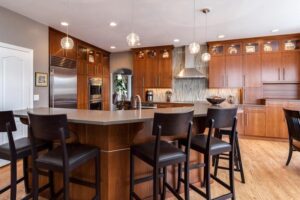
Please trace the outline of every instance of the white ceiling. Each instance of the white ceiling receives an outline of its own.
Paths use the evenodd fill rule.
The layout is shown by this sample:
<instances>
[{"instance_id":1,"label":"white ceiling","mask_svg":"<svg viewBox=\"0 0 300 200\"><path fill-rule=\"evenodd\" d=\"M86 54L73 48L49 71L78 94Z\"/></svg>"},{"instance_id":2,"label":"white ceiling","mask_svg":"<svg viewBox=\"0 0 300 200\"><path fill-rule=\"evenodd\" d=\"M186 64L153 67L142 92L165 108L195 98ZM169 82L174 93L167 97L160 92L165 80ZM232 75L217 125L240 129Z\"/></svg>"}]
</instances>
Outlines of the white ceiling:
<instances>
[{"instance_id":1,"label":"white ceiling","mask_svg":"<svg viewBox=\"0 0 300 200\"><path fill-rule=\"evenodd\" d=\"M126 36L131 30L131 0L0 0L0 5L21 14L47 25L65 32L65 28L60 26L60 21L67 21L70 23L69 30L70 34L95 45L112 52L124 51L129 49L126 42ZM300 32L300 0L196 0L196 9L199 10L206 7L210 8L211 11L208 16L208 32L207 37L209 41L216 41L219 34L224 34L226 39L230 39ZM181 41L174 45L179 46L189 44L193 39L192 35L193 25L193 0L135 0L134 30L140 35L142 46L152 46L173 44L173 39L177 38ZM202 43L205 41L204 32L205 17L203 13L197 12L197 21L196 40ZM112 21L118 22L118 27L112 28L108 25ZM276 33L270 33L274 29L281 29ZM113 50L109 49L112 45L118 47Z\"/></svg>"}]
</instances>

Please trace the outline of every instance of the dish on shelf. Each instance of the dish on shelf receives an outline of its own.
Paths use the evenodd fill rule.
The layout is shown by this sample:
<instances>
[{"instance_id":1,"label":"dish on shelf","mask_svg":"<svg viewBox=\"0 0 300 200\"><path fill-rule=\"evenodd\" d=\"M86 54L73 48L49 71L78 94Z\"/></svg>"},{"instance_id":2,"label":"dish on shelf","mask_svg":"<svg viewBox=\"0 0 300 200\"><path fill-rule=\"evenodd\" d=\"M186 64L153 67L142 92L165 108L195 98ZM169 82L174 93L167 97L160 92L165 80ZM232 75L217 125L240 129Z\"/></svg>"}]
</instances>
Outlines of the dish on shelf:
<instances>
[{"instance_id":1,"label":"dish on shelf","mask_svg":"<svg viewBox=\"0 0 300 200\"><path fill-rule=\"evenodd\" d=\"M267 52L271 52L273 50L271 44L264 44L264 51Z\"/></svg>"},{"instance_id":2,"label":"dish on shelf","mask_svg":"<svg viewBox=\"0 0 300 200\"><path fill-rule=\"evenodd\" d=\"M232 54L237 54L238 52L238 51L236 47L230 47L228 48L229 54L234 55Z\"/></svg>"},{"instance_id":3,"label":"dish on shelf","mask_svg":"<svg viewBox=\"0 0 300 200\"><path fill-rule=\"evenodd\" d=\"M285 44L285 50L295 50L296 46L294 45L296 44L291 41L287 41Z\"/></svg>"},{"instance_id":4,"label":"dish on shelf","mask_svg":"<svg viewBox=\"0 0 300 200\"><path fill-rule=\"evenodd\" d=\"M246 53L254 53L255 51L255 46L253 45L249 45L247 46L246 47Z\"/></svg>"}]
</instances>

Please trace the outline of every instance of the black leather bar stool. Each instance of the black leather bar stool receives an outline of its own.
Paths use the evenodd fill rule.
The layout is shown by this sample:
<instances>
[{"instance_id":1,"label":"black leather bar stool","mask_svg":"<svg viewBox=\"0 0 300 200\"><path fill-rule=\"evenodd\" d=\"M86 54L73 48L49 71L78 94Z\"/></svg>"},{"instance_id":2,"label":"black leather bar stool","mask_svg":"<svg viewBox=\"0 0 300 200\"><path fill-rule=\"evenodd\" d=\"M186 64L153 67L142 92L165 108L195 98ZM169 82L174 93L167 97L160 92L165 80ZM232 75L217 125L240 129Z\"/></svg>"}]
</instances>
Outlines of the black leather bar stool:
<instances>
[{"instance_id":1,"label":"black leather bar stool","mask_svg":"<svg viewBox=\"0 0 300 200\"><path fill-rule=\"evenodd\" d=\"M239 145L238 132L236 132L235 144L234 159L235 171L240 172L241 180L242 183L245 183L245 179L243 167L242 158ZM229 167L219 166L219 160L228 160L229 158L229 154L227 153L223 153L225 154L218 155L214 157L213 163L215 168L214 169L214 176L217 176L218 170L219 169L229 170ZM217 129L214 136L222 140L223 136L228 136L231 134L231 130L225 129Z\"/></svg>"},{"instance_id":2,"label":"black leather bar stool","mask_svg":"<svg viewBox=\"0 0 300 200\"><path fill-rule=\"evenodd\" d=\"M30 192L29 184L28 167L28 158L31 154L31 149L30 140L27 138L22 138L14 140L13 136L13 132L17 131L16 125L12 111L0 111L0 132L6 132L8 139L8 143L0 145L0 159L6 160L10 161L10 166L11 176L10 185L7 186L0 190L0 194L1 194L10 189L10 199L15 200L17 192L17 184L24 181L25 191L28 195L23 199L27 199L31 197ZM23 160L23 177L17 180L17 161L21 159ZM36 145L37 152L48 148L48 144L38 141ZM42 190L50 185L47 185L40 190Z\"/></svg>"},{"instance_id":3,"label":"black leather bar stool","mask_svg":"<svg viewBox=\"0 0 300 200\"><path fill-rule=\"evenodd\" d=\"M143 144L131 146L130 153L130 199L141 199L134 191L134 185L147 181L153 180L153 199L155 200L159 199L159 190L161 175L163 178L163 190L160 199L165 199L166 189L167 188L179 199L183 199L167 182L167 166L175 165L183 162L185 166L185 199L189 200L189 190L188 186L189 180L189 167L190 145L192 130L193 111L183 113L155 113L153 126L152 135L156 137L155 141ZM134 157L137 157L149 165L153 167L153 176L136 179L134 177ZM174 137L185 138L185 152L175 146L165 141L161 140L161 136L170 136ZM159 174L162 168L164 174Z\"/></svg>"},{"instance_id":4,"label":"black leather bar stool","mask_svg":"<svg viewBox=\"0 0 300 200\"><path fill-rule=\"evenodd\" d=\"M286 109L283 109L284 111L285 116L287 124L289 137L289 153L288 158L286 164L286 166L288 166L290 162L292 157L293 151L300 151L300 146L294 144L295 141L300 142L300 112L298 111Z\"/></svg>"},{"instance_id":5,"label":"black leather bar stool","mask_svg":"<svg viewBox=\"0 0 300 200\"><path fill-rule=\"evenodd\" d=\"M211 187L210 178L212 178L224 187L230 191L226 194L212 199L222 200L232 198L230 199L235 199L234 180L234 150L236 131L237 117L236 119L237 108L209 108L207 115L207 127L209 128L208 135L198 134L192 137L191 144L191 149L203 154L204 154L204 164L201 165L199 164L191 166L191 169L197 169L200 167L204 166L204 178L205 192L204 192L195 186L190 183L189 187L205 198L211 200ZM227 152L229 153L229 184L218 178L210 173L211 163L211 157L222 154ZM218 138L212 136L213 130L214 129L216 130L225 127L231 127L232 127L230 138L230 142L225 142ZM178 170L179 175L178 178L178 186L177 190L181 189L180 188L180 182L186 181L181 176L182 169L179 165ZM179 144L184 145L185 141L181 140Z\"/></svg>"},{"instance_id":6,"label":"black leather bar stool","mask_svg":"<svg viewBox=\"0 0 300 200\"><path fill-rule=\"evenodd\" d=\"M66 144L66 140L69 136L67 117L66 115L37 115L28 113L30 121L30 134L32 147L35 147L36 140L42 140L50 142L59 141L60 145L42 154L37 154L36 148L32 148L33 162L33 188L39 188L38 187L38 178L40 170L47 170L51 172L58 172L63 174L63 188L56 194L51 193L51 199L56 199L62 192L64 195L64 200L69 200L69 182L91 187L95 189L95 196L93 199L100 200L100 153L97 147L81 144ZM95 163L95 183L91 183L86 181L71 177L70 176L71 172L78 167L84 164L88 161L94 159ZM34 194L33 196L34 200L38 200L38 190L34 189Z\"/></svg>"}]
</instances>

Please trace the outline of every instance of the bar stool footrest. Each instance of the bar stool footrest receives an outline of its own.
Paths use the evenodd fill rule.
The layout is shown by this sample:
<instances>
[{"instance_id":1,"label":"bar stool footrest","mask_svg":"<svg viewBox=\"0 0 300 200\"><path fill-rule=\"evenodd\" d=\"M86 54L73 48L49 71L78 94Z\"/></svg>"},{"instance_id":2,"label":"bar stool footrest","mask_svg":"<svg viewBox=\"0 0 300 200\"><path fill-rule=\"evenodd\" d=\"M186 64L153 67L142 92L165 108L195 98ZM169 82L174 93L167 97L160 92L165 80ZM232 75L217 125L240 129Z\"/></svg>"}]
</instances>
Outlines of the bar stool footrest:
<instances>
[{"instance_id":1,"label":"bar stool footrest","mask_svg":"<svg viewBox=\"0 0 300 200\"><path fill-rule=\"evenodd\" d=\"M11 188L11 186L9 185L7 186L6 186L0 190L0 194L1 194L5 192ZM17 184L21 182L26 178L23 177L19 179L16 181Z\"/></svg>"},{"instance_id":2,"label":"bar stool footrest","mask_svg":"<svg viewBox=\"0 0 300 200\"><path fill-rule=\"evenodd\" d=\"M211 179L212 178L217 182L227 189L230 190L231 190L230 186L226 183L217 177L211 174L210 175Z\"/></svg>"}]
</instances>

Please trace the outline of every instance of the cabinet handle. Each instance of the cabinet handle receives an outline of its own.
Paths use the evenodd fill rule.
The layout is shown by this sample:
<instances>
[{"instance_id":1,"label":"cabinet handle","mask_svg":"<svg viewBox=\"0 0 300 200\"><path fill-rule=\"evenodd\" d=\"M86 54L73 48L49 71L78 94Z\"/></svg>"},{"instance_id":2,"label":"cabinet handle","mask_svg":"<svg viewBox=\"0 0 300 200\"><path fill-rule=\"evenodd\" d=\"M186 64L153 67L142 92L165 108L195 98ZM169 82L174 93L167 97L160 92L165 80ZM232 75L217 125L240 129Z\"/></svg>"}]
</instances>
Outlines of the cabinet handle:
<instances>
[{"instance_id":1,"label":"cabinet handle","mask_svg":"<svg viewBox=\"0 0 300 200\"><path fill-rule=\"evenodd\" d=\"M245 88L245 83L246 79L245 75L243 75L243 85Z\"/></svg>"},{"instance_id":2,"label":"cabinet handle","mask_svg":"<svg viewBox=\"0 0 300 200\"><path fill-rule=\"evenodd\" d=\"M144 78L143 76L142 83L142 88L144 91Z\"/></svg>"},{"instance_id":3,"label":"cabinet handle","mask_svg":"<svg viewBox=\"0 0 300 200\"><path fill-rule=\"evenodd\" d=\"M224 88L226 84L225 75L223 75L223 86Z\"/></svg>"},{"instance_id":4,"label":"cabinet handle","mask_svg":"<svg viewBox=\"0 0 300 200\"><path fill-rule=\"evenodd\" d=\"M283 68L283 80L285 80L285 68Z\"/></svg>"},{"instance_id":5,"label":"cabinet handle","mask_svg":"<svg viewBox=\"0 0 300 200\"><path fill-rule=\"evenodd\" d=\"M280 80L280 68L278 68L278 80Z\"/></svg>"},{"instance_id":6,"label":"cabinet handle","mask_svg":"<svg viewBox=\"0 0 300 200\"><path fill-rule=\"evenodd\" d=\"M248 115L249 114L245 113L245 119L246 123L245 126L248 126Z\"/></svg>"},{"instance_id":7,"label":"cabinet handle","mask_svg":"<svg viewBox=\"0 0 300 200\"><path fill-rule=\"evenodd\" d=\"M158 76L158 86L160 86L160 76Z\"/></svg>"}]
</instances>

